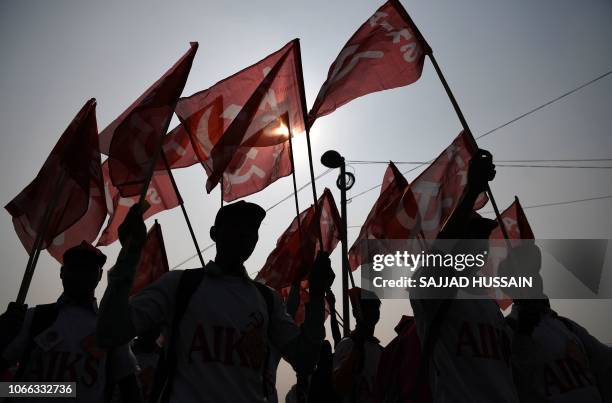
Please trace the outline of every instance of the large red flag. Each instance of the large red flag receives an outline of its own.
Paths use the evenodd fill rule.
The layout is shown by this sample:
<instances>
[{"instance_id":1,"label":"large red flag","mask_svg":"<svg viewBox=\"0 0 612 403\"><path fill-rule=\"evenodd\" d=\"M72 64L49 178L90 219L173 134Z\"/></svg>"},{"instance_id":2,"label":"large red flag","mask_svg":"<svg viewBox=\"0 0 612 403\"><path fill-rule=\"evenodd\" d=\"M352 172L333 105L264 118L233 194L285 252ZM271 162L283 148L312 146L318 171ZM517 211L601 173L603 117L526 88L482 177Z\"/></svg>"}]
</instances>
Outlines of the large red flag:
<instances>
[{"instance_id":1,"label":"large red flag","mask_svg":"<svg viewBox=\"0 0 612 403\"><path fill-rule=\"evenodd\" d=\"M148 232L146 241L138 267L136 271L133 284L129 294L131 296L136 294L141 290L158 279L164 274L169 271L169 268L161 227L156 220L154 225Z\"/></svg>"},{"instance_id":2,"label":"large red flag","mask_svg":"<svg viewBox=\"0 0 612 403\"><path fill-rule=\"evenodd\" d=\"M233 190L224 194L228 201L260 190L278 177L287 175L291 172L276 165L269 167L265 172L261 167L250 162L243 166L237 163L250 151L244 147L266 147L265 151L261 149L256 154L265 154L268 161L281 149L279 145L287 142L289 133L297 134L305 130L304 116L305 112L299 43L297 39L259 62L221 81L210 88L179 101L176 112L190 136L194 150L209 176L206 187L209 193L227 172L231 175L224 177L224 182L235 180L244 180L242 172L235 172L245 170L250 173L246 180L254 179L253 172L258 171L266 180L256 180L250 184L249 188L236 192L234 183L224 184ZM271 178L270 173L272 169L277 170L276 178Z\"/></svg>"},{"instance_id":3,"label":"large red flag","mask_svg":"<svg viewBox=\"0 0 612 403\"><path fill-rule=\"evenodd\" d=\"M134 196L126 198L121 196L117 188L114 187L109 176L107 160L102 166L106 201L106 206L110 217L106 227L97 243L97 246L105 246L110 244L118 239L118 228L124 220L131 206L139 202L139 196ZM158 213L175 207L179 205L179 200L175 192L170 179L166 173L158 172L151 179L145 198L150 207L144 212L143 217L146 219Z\"/></svg>"},{"instance_id":4,"label":"large red flag","mask_svg":"<svg viewBox=\"0 0 612 403\"><path fill-rule=\"evenodd\" d=\"M406 181L391 163L386 173L380 196L363 226L359 236L349 252L349 260L353 271L362 263L360 245L361 241L369 239L419 239L418 248L425 247L434 240L459 201L467 182L467 173L469 162L476 150L466 133L461 132L449 147L447 147L408 187ZM488 200L483 193L476 202L475 210L482 208Z\"/></svg>"},{"instance_id":5,"label":"large red flag","mask_svg":"<svg viewBox=\"0 0 612 403\"><path fill-rule=\"evenodd\" d=\"M429 48L421 36L403 7L397 0L390 0L377 10L358 30L349 40L330 67L326 81L322 86L308 117L311 126L318 117L326 115L354 99L367 94L411 84L421 77L425 56Z\"/></svg>"},{"instance_id":6,"label":"large red flag","mask_svg":"<svg viewBox=\"0 0 612 403\"><path fill-rule=\"evenodd\" d=\"M95 206L89 201L103 192L102 176L100 166L100 157L95 109L96 105L95 99L90 99L81 109L60 138L34 180L5 207L13 219L13 223L18 236L29 254L32 251L38 231L42 228L46 215L48 219L42 240L41 249L49 247L57 236L70 229L89 211L93 212ZM102 224L96 221L85 225L81 238L76 242L96 236Z\"/></svg>"},{"instance_id":7,"label":"large red flag","mask_svg":"<svg viewBox=\"0 0 612 403\"><path fill-rule=\"evenodd\" d=\"M515 201L505 210L500 215L508 235L508 240L511 246L515 247L519 246L522 240L530 239L534 239L534 234L518 199L515 197ZM485 275L497 275L498 268L500 264L508 255L507 245L498 223L496 228L492 232L489 237L490 243L486 267L482 270ZM504 295L497 289L497 294L494 296L501 309L504 310L512 304L512 299Z\"/></svg>"},{"instance_id":8,"label":"large red flag","mask_svg":"<svg viewBox=\"0 0 612 403\"><path fill-rule=\"evenodd\" d=\"M277 241L276 248L272 251L263 267L259 272L256 279L277 290L290 286L295 281L305 279L308 273L301 269L307 269L311 267L320 248L319 241L319 225L321 233L324 251L329 253L333 251L340 239L341 223L340 216L331 192L326 188L318 201L318 210L312 206L302 212L299 217L301 225L302 233L298 230L298 220L296 216L288 228ZM318 219L316 210L320 211Z\"/></svg>"},{"instance_id":9,"label":"large red flag","mask_svg":"<svg viewBox=\"0 0 612 403\"><path fill-rule=\"evenodd\" d=\"M183 89L198 47L198 43L191 43L191 48L158 80L127 109L105 129L100 134L100 150L109 157L109 174L114 185L123 197L140 195L149 177L162 140L161 136L165 135L177 102Z\"/></svg>"}]
</instances>

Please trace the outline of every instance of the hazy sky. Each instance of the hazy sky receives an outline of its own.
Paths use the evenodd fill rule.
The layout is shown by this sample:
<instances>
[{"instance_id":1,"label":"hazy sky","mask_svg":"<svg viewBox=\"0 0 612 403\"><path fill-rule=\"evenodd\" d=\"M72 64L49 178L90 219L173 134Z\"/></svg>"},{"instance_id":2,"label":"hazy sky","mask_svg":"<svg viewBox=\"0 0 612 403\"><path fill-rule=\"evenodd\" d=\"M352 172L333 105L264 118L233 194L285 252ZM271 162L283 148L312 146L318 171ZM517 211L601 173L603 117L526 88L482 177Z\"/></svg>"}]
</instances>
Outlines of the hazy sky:
<instances>
[{"instance_id":1,"label":"hazy sky","mask_svg":"<svg viewBox=\"0 0 612 403\"><path fill-rule=\"evenodd\" d=\"M104 128L187 50L189 40L201 43L183 95L190 95L261 59L294 38L300 37L307 99L310 107L331 63L352 34L383 2L346 0L328 1L116 1L4 0L0 2L0 154L0 178L4 205L32 180L65 127L88 98L96 97L99 129ZM481 134L595 77L612 69L612 1L526 0L401 1L431 45L475 135ZM363 97L318 120L311 131L316 173L325 170L317 160L326 149L338 149L348 160L427 160L437 155L460 132L460 125L428 60L421 79L413 85ZM531 159L612 158L612 75L568 97L485 138L480 144L501 160ZM524 206L612 194L610 170L501 168L492 187L500 208L505 208L517 194ZM612 238L612 198L570 205L525 210L538 238ZM177 179L201 246L210 244L208 230L220 203L218 189L207 195L204 188L205 176L202 167L196 166L178 171ZM2 308L15 298L28 257L15 234L7 212L0 214L0 291ZM612 342L611 301L552 301L560 313L572 317L604 341ZM257 271L294 215L294 204L290 200L270 211L262 227L260 245L248 263L249 272ZM162 225L171 267L195 253L179 208L156 216ZM54 300L60 292L59 265L43 251L27 300L30 305ZM384 301L379 334L384 344L393 337L392 329L402 313L411 313L408 301ZM385 165L352 166L357 178L352 195L380 183ZM283 178L261 193L249 198L267 208L292 191L291 178ZM377 189L349 203L349 225L361 225L378 193ZM304 137L295 141L297 184L309 181ZM330 187L339 200L333 173L317 182L318 190ZM281 397L292 381L285 366L278 377ZM313 201L308 189L299 198L303 209ZM118 249L115 244L104 250L113 261ZM214 257L214 248L205 253L207 259ZM359 229L349 231L350 243ZM414 179L419 170L407 176ZM337 252L332 259L339 264Z\"/></svg>"}]
</instances>

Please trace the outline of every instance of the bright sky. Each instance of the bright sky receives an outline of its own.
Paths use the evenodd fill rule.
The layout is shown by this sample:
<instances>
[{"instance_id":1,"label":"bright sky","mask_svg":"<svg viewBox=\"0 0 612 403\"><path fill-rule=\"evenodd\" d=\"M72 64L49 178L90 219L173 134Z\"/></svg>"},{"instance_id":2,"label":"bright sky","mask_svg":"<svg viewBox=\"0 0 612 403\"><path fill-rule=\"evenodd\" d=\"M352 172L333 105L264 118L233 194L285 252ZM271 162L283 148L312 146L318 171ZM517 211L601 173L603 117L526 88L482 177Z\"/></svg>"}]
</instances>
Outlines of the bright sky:
<instances>
[{"instance_id":1,"label":"bright sky","mask_svg":"<svg viewBox=\"0 0 612 403\"><path fill-rule=\"evenodd\" d=\"M310 107L333 59L354 31L383 3L376 1L286 1L272 0L252 2L194 1L56 1L6 0L0 3L0 128L0 178L5 204L32 180L65 127L87 99L96 97L99 128L104 128L187 50L189 40L201 43L183 95L188 95L203 89L270 54L295 37L300 37L307 99ZM432 47L475 135L481 134L612 69L612 2L600 0L581 2L567 0L503 1L401 1ZM445 148L460 131L460 125L428 60L422 78L413 85L363 97L318 120L311 132L316 174L325 170L318 160L323 151L337 149L349 160L427 161ZM612 75L483 139L480 144L500 160L612 158L612 113ZM505 208L518 194L523 206L612 195L610 170L513 168L500 168L492 187L500 208ZM525 210L538 238L612 238L611 198L594 201ZM201 246L210 244L208 231L219 205L219 191L206 195L204 170L196 166L177 172L177 180ZM3 262L0 272L1 307L15 298L28 257L15 235L8 212L0 215L0 252ZM552 301L557 311L578 321L603 341L612 342L612 328L609 324L610 301L564 301ZM247 263L250 273L258 270L295 213L290 200L270 211L261 231L259 248ZM179 208L156 216L163 228L171 267L195 253ZM43 251L27 300L29 304L47 303L60 294L59 265ZM385 345L393 336L392 328L402 314L411 312L408 301L384 301L379 336ZM380 183L385 165L353 165L357 182L351 191L353 195ZM284 178L250 199L267 208L292 191L291 178ZM356 198L349 205L349 226L360 226L377 196L377 190ZM308 182L307 156L304 137L295 140L297 184ZM285 365L279 373L279 395L283 397L293 380ZM319 190L329 186L339 201L333 173L316 183ZM302 209L312 202L309 188L298 195ZM114 245L103 250L113 260L119 248ZM357 228L349 230L349 243L359 233ZM214 247L206 253L206 259L214 258ZM339 271L338 251L332 257ZM98 295L102 294L105 283L99 286ZM419 170L407 175L410 181ZM196 259L184 267L197 265Z\"/></svg>"}]
</instances>

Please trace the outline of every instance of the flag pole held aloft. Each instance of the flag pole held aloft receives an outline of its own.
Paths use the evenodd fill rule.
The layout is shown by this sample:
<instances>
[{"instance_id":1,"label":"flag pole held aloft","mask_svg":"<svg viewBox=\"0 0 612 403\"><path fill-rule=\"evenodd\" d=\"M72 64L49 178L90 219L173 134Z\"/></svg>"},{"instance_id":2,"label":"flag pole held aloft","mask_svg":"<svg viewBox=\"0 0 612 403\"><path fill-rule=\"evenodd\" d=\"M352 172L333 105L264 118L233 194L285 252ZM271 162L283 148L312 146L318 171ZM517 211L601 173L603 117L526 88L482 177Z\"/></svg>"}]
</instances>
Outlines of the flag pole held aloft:
<instances>
[{"instance_id":1,"label":"flag pole held aloft","mask_svg":"<svg viewBox=\"0 0 612 403\"><path fill-rule=\"evenodd\" d=\"M96 99L89 99L73 119L56 144L34 180L7 205L6 209L12 217L16 232L29 254L29 258L21 285L18 293L17 302L22 305L25 300L41 250L48 247L58 235L75 225L88 210L93 182L99 181L101 177L97 124L95 114ZM35 231L36 236L33 242L30 234Z\"/></svg>"},{"instance_id":2,"label":"flag pole held aloft","mask_svg":"<svg viewBox=\"0 0 612 403\"><path fill-rule=\"evenodd\" d=\"M47 231L49 223L51 219L51 214L56 207L65 178L65 172L61 171L54 186L56 191L52 199L48 204L45 212L42 224L37 231L37 236L34 248L31 252L19 290L16 302L20 305L24 304L40 253L42 246L43 240Z\"/></svg>"},{"instance_id":3,"label":"flag pole held aloft","mask_svg":"<svg viewBox=\"0 0 612 403\"><path fill-rule=\"evenodd\" d=\"M195 247L199 259L202 267L206 266L201 252L190 220L185 207L184 202L180 194L179 190L165 154L165 152L162 147L160 154L167 171L169 177L180 205L182 212L188 227L189 232ZM156 220L156 225L158 225L157 222Z\"/></svg>"},{"instance_id":4,"label":"flag pole held aloft","mask_svg":"<svg viewBox=\"0 0 612 403\"><path fill-rule=\"evenodd\" d=\"M478 148L476 141L472 133L457 101L436 60L432 49L421 33L420 31L405 9L398 0L390 0L395 6L399 13L408 21L423 47L425 53L429 58L442 84L462 126L469 138L475 148ZM510 244L508 234L502 219L496 202L489 185L487 183L487 192L495 213L497 221L499 222L500 228L506 241L508 247L510 248Z\"/></svg>"}]
</instances>

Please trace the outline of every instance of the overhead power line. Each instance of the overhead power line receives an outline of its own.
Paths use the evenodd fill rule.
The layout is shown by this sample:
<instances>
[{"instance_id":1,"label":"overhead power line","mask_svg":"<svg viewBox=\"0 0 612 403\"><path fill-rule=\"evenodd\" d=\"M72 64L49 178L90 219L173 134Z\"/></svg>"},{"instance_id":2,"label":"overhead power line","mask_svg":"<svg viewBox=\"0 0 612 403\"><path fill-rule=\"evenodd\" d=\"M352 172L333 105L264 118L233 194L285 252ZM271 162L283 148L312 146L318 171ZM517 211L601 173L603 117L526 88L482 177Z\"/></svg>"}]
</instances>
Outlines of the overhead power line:
<instances>
[{"instance_id":1,"label":"overhead power line","mask_svg":"<svg viewBox=\"0 0 612 403\"><path fill-rule=\"evenodd\" d=\"M612 195L608 195L606 196L598 196L589 198L572 200L557 202L546 203L530 205L526 206L521 206L523 210L528 209L544 207L555 206L566 205L584 202L598 200L608 199L612 199ZM360 225L354 225L346 227L350 229L360 228L363 227ZM490 214L495 212L491 210L489 211L483 211L482 214Z\"/></svg>"},{"instance_id":2,"label":"overhead power line","mask_svg":"<svg viewBox=\"0 0 612 403\"><path fill-rule=\"evenodd\" d=\"M478 139L477 140L489 135L498 130L511 124L536 112L586 87L612 74L612 70L611 70L583 84L576 87L553 99L518 116L511 120L488 131L475 138Z\"/></svg>"},{"instance_id":3,"label":"overhead power line","mask_svg":"<svg viewBox=\"0 0 612 403\"><path fill-rule=\"evenodd\" d=\"M549 163L556 162L554 163L563 162L607 162L612 161L612 158L597 158L595 159L592 158L588 159L539 159L499 160L495 160L494 163ZM360 165L387 164L392 161L396 165L420 165L428 163L427 161L400 161L364 160L347 160L347 164Z\"/></svg>"}]
</instances>

